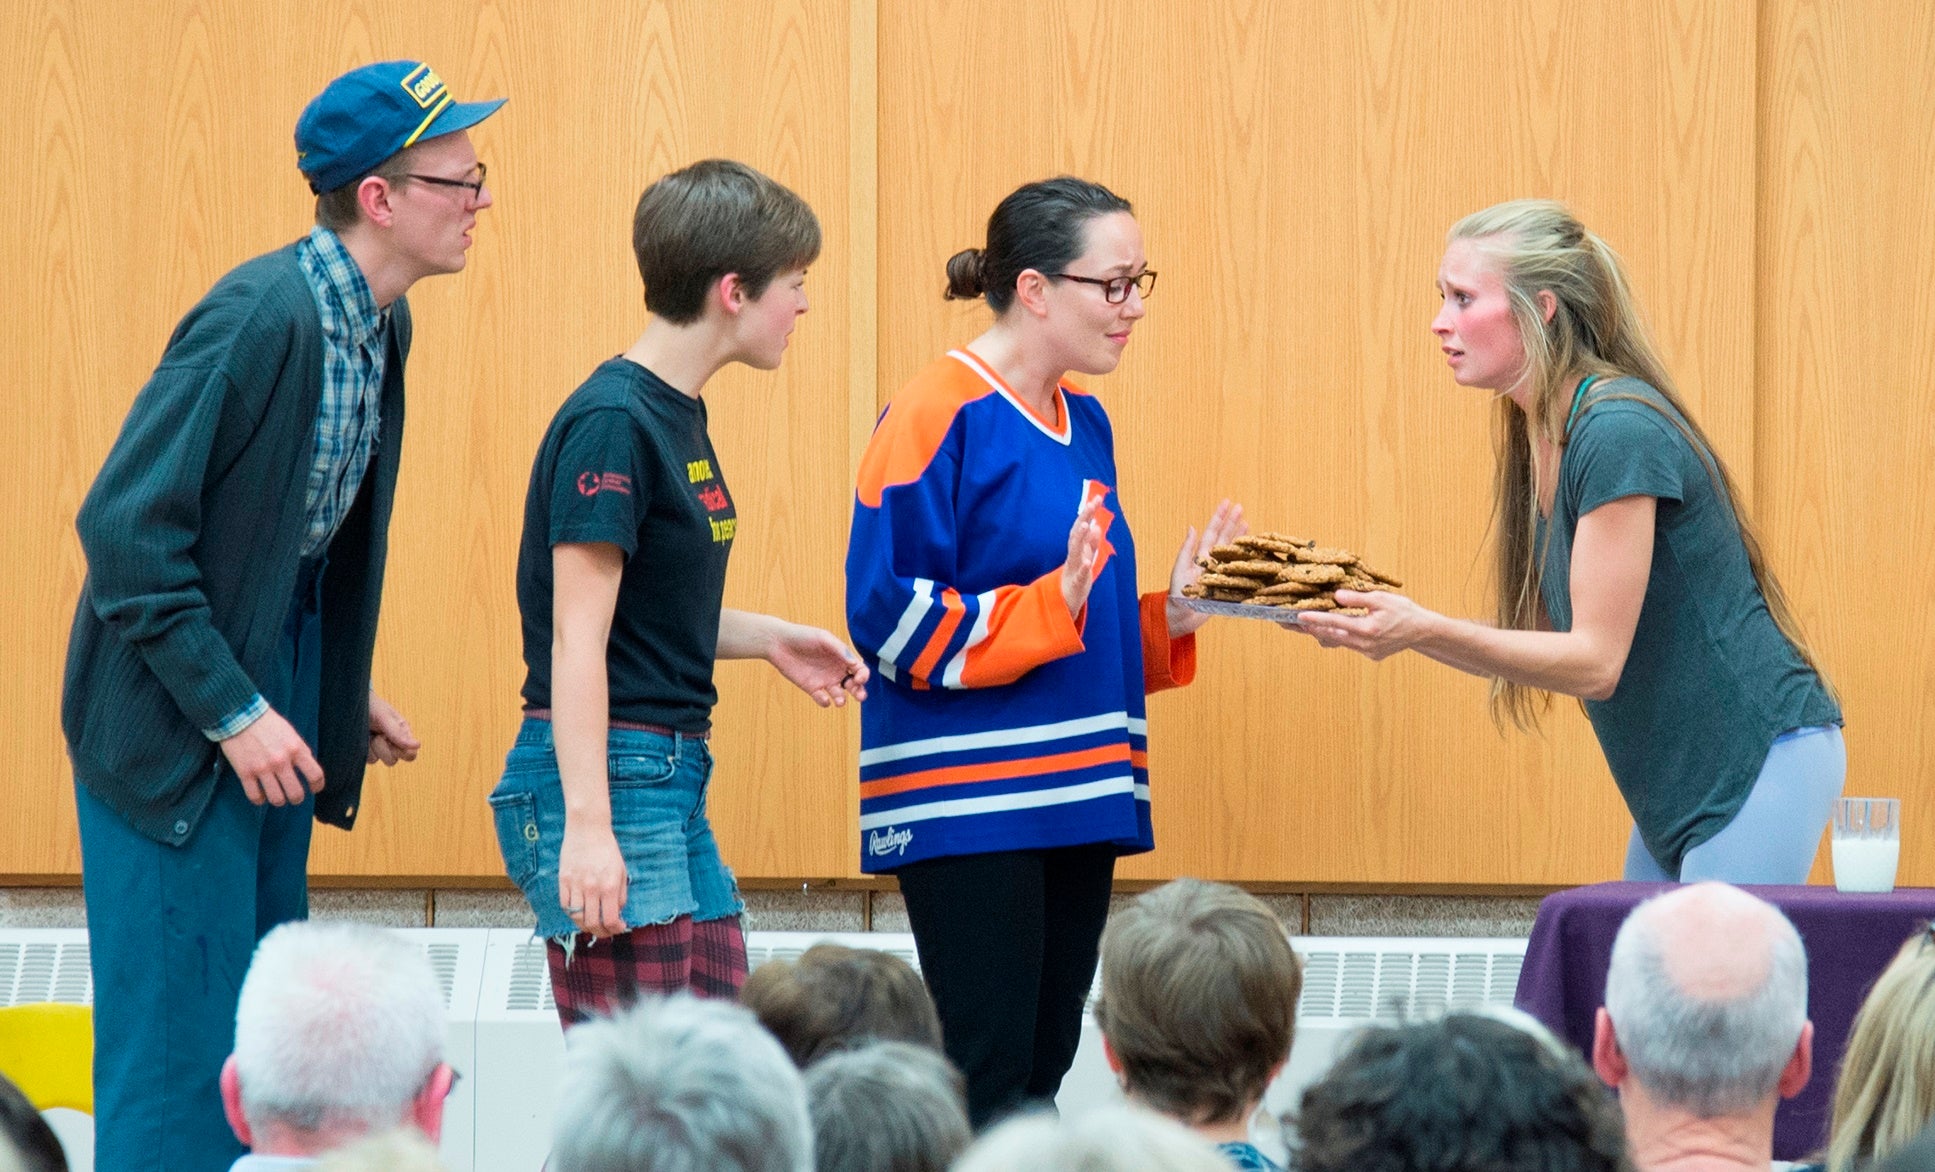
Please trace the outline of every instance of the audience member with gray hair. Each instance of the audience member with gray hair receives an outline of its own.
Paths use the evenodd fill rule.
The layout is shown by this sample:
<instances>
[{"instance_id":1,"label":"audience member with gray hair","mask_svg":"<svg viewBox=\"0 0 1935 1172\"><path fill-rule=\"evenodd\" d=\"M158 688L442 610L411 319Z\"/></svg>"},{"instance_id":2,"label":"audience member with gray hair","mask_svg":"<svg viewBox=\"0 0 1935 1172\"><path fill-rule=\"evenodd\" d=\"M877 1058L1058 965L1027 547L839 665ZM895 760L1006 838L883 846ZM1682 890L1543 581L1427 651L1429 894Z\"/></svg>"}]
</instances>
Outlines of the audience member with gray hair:
<instances>
[{"instance_id":1,"label":"audience member with gray hair","mask_svg":"<svg viewBox=\"0 0 1935 1172\"><path fill-rule=\"evenodd\" d=\"M1807 960L1797 931L1777 908L1737 888L1709 881L1680 888L1642 903L1628 917L1615 940L1603 1006L1597 1016L1593 1060L1600 1077L1619 1090L1633 1162L1642 1170L1698 1161L1703 1168L1767 1169L1770 1165L1774 1114L1779 1099L1799 1094L1810 1076L1813 1028L1807 1017Z\"/></svg>"},{"instance_id":2,"label":"audience member with gray hair","mask_svg":"<svg viewBox=\"0 0 1935 1172\"><path fill-rule=\"evenodd\" d=\"M1229 1172L1229 1165L1210 1145L1174 1121L1143 1109L1125 1106L1100 1108L1065 1121L1045 1112L1016 1116L990 1130L964 1154L952 1172Z\"/></svg>"},{"instance_id":3,"label":"audience member with gray hair","mask_svg":"<svg viewBox=\"0 0 1935 1172\"><path fill-rule=\"evenodd\" d=\"M812 1135L801 1078L791 1060L748 1010L735 1004L680 994L665 998L646 998L614 1017L582 1023L569 1033L549 1170L553 1172L812 1172Z\"/></svg>"},{"instance_id":4,"label":"audience member with gray hair","mask_svg":"<svg viewBox=\"0 0 1935 1172\"><path fill-rule=\"evenodd\" d=\"M421 949L382 929L350 923L291 922L274 929L259 943L239 995L234 1051L220 1074L223 1105L236 1136L253 1150L234 1165L235 1170L308 1167L316 1157L373 1133L408 1125L437 1140L454 1072L444 1063L445 1011L441 987Z\"/></svg>"},{"instance_id":5,"label":"audience member with gray hair","mask_svg":"<svg viewBox=\"0 0 1935 1172\"><path fill-rule=\"evenodd\" d=\"M972 1138L965 1107L964 1083L958 1071L936 1050L916 1044L888 1041L830 1053L807 1069L804 1080L814 1137L815 1164L819 1172L945 1172Z\"/></svg>"}]
</instances>

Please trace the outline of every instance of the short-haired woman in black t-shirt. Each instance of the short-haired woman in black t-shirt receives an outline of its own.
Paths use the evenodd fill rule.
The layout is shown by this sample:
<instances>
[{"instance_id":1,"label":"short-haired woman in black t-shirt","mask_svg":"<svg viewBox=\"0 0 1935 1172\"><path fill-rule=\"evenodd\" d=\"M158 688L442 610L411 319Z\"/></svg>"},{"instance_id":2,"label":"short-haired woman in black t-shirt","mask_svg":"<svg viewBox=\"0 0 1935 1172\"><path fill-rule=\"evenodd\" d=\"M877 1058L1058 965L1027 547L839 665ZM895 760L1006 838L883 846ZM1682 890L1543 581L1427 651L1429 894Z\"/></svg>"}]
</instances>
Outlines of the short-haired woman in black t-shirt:
<instances>
[{"instance_id":1,"label":"short-haired woman in black t-shirt","mask_svg":"<svg viewBox=\"0 0 1935 1172\"><path fill-rule=\"evenodd\" d=\"M722 607L725 572L738 518L709 436L702 389L714 372L736 361L765 371L779 367L796 318L806 311L805 268L820 252L819 222L798 195L742 163L710 159L665 176L646 189L634 214L633 241L651 319L630 349L603 364L559 408L538 451L528 492L517 580L526 666L525 719L490 802L508 874L526 894L546 941L555 1000L567 1027L640 991L734 996L747 971L738 891L717 850L705 810L716 658L763 658L825 708L864 698L868 668L829 631Z\"/></svg>"},{"instance_id":2,"label":"short-haired woman in black t-shirt","mask_svg":"<svg viewBox=\"0 0 1935 1172\"><path fill-rule=\"evenodd\" d=\"M1306 613L1299 626L1327 646L1345 646L1377 660L1406 649L1492 680L1494 718L1532 727L1554 692L1580 697L1635 821L1624 866L1626 879L1804 883L1846 772L1840 709L1760 548L1726 467L1686 408L1645 332L1620 263L1610 248L1557 202L1521 199L1475 213L1453 226L1437 280L1444 304L1432 325L1458 384L1496 391L1497 610L1496 625L1446 618L1396 594L1339 592L1339 603L1367 608L1365 617Z\"/></svg>"}]
</instances>

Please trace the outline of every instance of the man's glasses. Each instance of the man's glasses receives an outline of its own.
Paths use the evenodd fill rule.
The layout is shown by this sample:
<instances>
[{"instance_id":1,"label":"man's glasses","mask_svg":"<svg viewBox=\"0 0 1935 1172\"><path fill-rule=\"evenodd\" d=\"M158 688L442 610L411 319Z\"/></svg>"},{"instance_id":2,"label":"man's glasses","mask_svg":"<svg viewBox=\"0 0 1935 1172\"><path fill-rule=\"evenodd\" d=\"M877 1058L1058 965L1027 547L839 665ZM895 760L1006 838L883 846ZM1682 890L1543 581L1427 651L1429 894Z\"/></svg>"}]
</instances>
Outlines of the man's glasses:
<instances>
[{"instance_id":1,"label":"man's glasses","mask_svg":"<svg viewBox=\"0 0 1935 1172\"><path fill-rule=\"evenodd\" d=\"M469 190L473 201L481 198L487 175L487 166L479 161L474 170L475 179L457 179L406 172L403 177L432 185Z\"/></svg>"},{"instance_id":2,"label":"man's glasses","mask_svg":"<svg viewBox=\"0 0 1935 1172\"><path fill-rule=\"evenodd\" d=\"M1106 302L1113 304L1125 302L1131 287L1136 288L1144 299L1152 295L1158 273L1152 270L1146 270L1135 276L1129 277L1099 278L1085 277L1067 273L1043 274L1052 278L1068 280L1102 287Z\"/></svg>"}]
</instances>

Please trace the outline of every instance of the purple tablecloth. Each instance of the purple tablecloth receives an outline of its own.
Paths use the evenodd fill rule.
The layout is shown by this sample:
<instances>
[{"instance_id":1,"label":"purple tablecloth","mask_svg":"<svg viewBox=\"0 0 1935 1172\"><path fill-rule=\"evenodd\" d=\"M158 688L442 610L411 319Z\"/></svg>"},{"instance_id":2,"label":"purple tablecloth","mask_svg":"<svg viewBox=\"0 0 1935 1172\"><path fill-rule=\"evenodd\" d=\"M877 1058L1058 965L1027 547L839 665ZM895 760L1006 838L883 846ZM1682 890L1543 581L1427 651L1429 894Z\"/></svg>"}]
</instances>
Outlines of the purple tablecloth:
<instances>
[{"instance_id":1,"label":"purple tablecloth","mask_svg":"<svg viewBox=\"0 0 1935 1172\"><path fill-rule=\"evenodd\" d=\"M1828 886L1763 886L1748 889L1780 907L1798 929L1809 958L1809 1016L1815 1026L1812 1077L1801 1094L1781 1104L1776 1117L1773 1155L1778 1159L1798 1160L1817 1150L1825 1140L1834 1083L1852 1019L1870 987L1908 935L1935 916L1935 889L1899 889L1888 895L1843 894ZM1590 1056L1596 1010L1601 1004L1613 940L1628 911L1669 884L1606 883L1557 892L1541 902L1516 992L1516 1003Z\"/></svg>"}]
</instances>

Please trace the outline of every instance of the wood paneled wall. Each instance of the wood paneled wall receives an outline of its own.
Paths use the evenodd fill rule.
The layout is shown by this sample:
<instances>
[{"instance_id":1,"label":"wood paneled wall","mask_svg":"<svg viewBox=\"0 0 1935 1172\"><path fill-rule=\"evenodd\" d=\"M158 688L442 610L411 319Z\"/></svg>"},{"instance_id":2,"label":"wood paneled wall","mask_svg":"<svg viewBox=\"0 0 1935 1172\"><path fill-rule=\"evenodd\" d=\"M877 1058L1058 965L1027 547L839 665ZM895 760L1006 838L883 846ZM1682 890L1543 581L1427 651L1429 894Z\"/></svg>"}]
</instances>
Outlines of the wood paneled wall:
<instances>
[{"instance_id":1,"label":"wood paneled wall","mask_svg":"<svg viewBox=\"0 0 1935 1172\"><path fill-rule=\"evenodd\" d=\"M512 103L474 134L496 192L466 273L418 286L409 429L376 679L426 739L422 762L376 772L358 831L321 833L313 866L324 876L487 878L499 874L484 801L512 732L521 671L512 580L524 482L544 422L595 362L627 345L642 321L627 220L642 184L681 162L718 153L746 159L797 189L821 214L827 246L808 283L814 306L781 373L727 372L708 391L717 446L745 518L727 601L838 628L851 471L880 404L923 363L982 328L986 310L940 301L943 261L978 238L992 205L1018 182L1064 171L1100 179L1135 200L1161 287L1119 373L1095 384L1115 421L1125 500L1155 589L1184 530L1228 494L1260 525L1304 531L1373 554L1429 606L1486 613L1487 402L1451 383L1426 332L1443 230L1462 213L1519 194L1562 197L1621 250L1682 387L1750 493L1788 587L1844 693L1854 791L1903 795L1910 829L1931 825L1934 746L1917 719L1935 699L1928 621L1935 571L1927 391L1935 354L1925 77L1935 63L1935 21L1915 2L1627 0L1606 4L1134 0L799 0L548 5L441 0L412 8L210 0L141 9L1 0L0 152L22 197L0 228L0 336L16 370L0 483L16 512L0 535L9 584L0 593L0 728L11 734L16 815L0 824L0 876L59 876L79 868L56 702L67 625L83 572L72 514L173 322L223 270L304 230L309 212L288 139L296 112L329 77L363 60L422 55L464 96L509 95ZM1373 665L1257 624L1220 621L1204 635L1201 680L1150 705L1160 850L1123 868L1131 878L1186 873L1282 883L1563 884L1616 875L1627 819L1576 705L1556 703L1543 736L1499 735L1486 718L1483 683L1409 656ZM854 876L856 719L815 709L759 665L723 665L715 821L742 878ZM1904 878L1935 882L1935 852L1910 837ZM1851 565L1889 587L1874 601L1849 596Z\"/></svg>"}]
</instances>

